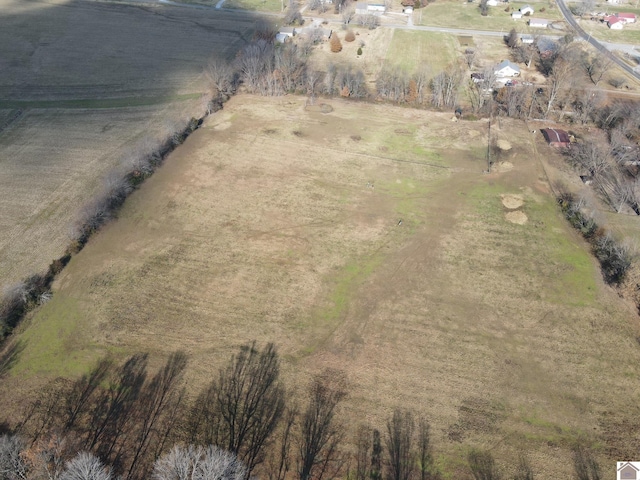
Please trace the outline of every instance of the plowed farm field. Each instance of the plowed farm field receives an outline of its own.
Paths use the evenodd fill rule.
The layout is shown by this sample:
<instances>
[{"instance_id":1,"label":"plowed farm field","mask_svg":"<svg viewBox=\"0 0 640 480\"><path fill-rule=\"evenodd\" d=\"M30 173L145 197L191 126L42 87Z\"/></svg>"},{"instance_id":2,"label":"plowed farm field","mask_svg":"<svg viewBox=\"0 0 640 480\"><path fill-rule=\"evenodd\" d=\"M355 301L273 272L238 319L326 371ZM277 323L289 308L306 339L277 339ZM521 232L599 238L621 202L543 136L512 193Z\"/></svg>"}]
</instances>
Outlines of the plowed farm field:
<instances>
[{"instance_id":1,"label":"plowed farm field","mask_svg":"<svg viewBox=\"0 0 640 480\"><path fill-rule=\"evenodd\" d=\"M0 202L0 288L45 269L52 260L61 256L69 241L69 231L81 208L100 190L105 175L120 166L125 157L130 156L140 142L170 133L183 120L202 113L201 95L208 90L202 71L213 57L232 57L249 36L257 17L249 13L243 16L164 6L131 6L113 3L76 1L37 1L0 0Z\"/></svg>"}]
</instances>

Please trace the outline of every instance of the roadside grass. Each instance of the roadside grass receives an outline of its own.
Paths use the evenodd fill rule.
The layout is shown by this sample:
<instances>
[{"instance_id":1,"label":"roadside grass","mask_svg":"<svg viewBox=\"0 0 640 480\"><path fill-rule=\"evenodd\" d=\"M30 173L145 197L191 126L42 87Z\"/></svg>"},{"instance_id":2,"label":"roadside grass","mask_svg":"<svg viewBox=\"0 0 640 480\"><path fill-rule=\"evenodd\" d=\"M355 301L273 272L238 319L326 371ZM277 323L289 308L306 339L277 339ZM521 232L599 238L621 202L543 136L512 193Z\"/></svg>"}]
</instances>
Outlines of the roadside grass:
<instances>
[{"instance_id":1,"label":"roadside grass","mask_svg":"<svg viewBox=\"0 0 640 480\"><path fill-rule=\"evenodd\" d=\"M487 16L481 16L477 2L472 3L453 1L437 2L430 4L419 12L420 24L427 26L436 26L463 29L472 29L492 31L503 31L506 35L513 27L520 33L530 33L535 32L540 33L540 29L531 29L527 24L527 17L517 20L511 19L511 12L516 11L527 3L518 2L506 4L511 7L509 12L504 11L507 5L489 7L489 12ZM539 12L537 4L532 4L536 10L532 17L545 18L551 20L562 20L562 14L558 9L547 6L545 12Z\"/></svg>"},{"instance_id":2,"label":"roadside grass","mask_svg":"<svg viewBox=\"0 0 640 480\"><path fill-rule=\"evenodd\" d=\"M436 75L457 59L457 37L450 34L413 30L415 31L395 29L393 36L385 61L386 66L396 66L412 75L420 66L425 65L429 67L432 76Z\"/></svg>"}]
</instances>

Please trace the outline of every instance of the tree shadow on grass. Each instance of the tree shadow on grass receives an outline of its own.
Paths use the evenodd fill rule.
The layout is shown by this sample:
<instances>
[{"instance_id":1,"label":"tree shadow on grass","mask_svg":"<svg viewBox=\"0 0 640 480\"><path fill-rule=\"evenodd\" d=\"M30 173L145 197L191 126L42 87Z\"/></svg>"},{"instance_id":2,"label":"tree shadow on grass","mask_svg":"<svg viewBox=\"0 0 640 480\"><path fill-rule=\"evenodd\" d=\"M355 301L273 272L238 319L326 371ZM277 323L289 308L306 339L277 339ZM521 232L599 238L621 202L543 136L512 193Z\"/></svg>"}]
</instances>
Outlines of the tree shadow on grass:
<instances>
[{"instance_id":1,"label":"tree shadow on grass","mask_svg":"<svg viewBox=\"0 0 640 480\"><path fill-rule=\"evenodd\" d=\"M25 347L25 342L21 341L10 341L0 348L0 378L1 380L16 363L20 355L23 351Z\"/></svg>"}]
</instances>

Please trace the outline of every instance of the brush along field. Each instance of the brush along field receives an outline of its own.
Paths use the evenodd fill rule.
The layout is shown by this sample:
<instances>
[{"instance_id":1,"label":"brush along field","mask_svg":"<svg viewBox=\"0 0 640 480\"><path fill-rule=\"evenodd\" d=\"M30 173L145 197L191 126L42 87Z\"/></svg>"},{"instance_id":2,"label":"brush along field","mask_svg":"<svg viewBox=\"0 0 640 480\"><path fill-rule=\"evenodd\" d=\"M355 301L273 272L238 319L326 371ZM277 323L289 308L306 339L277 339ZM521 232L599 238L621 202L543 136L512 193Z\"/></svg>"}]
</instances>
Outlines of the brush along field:
<instances>
[{"instance_id":1,"label":"brush along field","mask_svg":"<svg viewBox=\"0 0 640 480\"><path fill-rule=\"evenodd\" d=\"M242 17L166 7L137 7L97 2L0 0L0 176L0 288L45 269L52 260L61 256L69 241L69 230L81 207L101 188L104 175L118 166L131 149L142 140L172 133L181 121L202 113L201 94L207 91L202 70L213 56L230 57L249 37L256 18L250 14Z\"/></svg>"},{"instance_id":2,"label":"brush along field","mask_svg":"<svg viewBox=\"0 0 640 480\"><path fill-rule=\"evenodd\" d=\"M345 369L351 390L342 412L350 430L363 421L381 428L394 406L412 408L430 418L438 462L449 478L469 478L463 459L471 447L490 448L507 473L520 452L527 452L539 478L570 478L570 445L579 440L594 444L607 472L613 468L615 458L631 457L638 450L638 324L634 312L603 284L597 267L586 247L559 215L539 159L555 156L539 135L532 135L522 123L502 120L491 129L499 147L492 173L485 175L486 122L452 121L450 114L335 100L305 108L305 98L290 96L273 99L245 95L234 97L170 156L164 166L128 199L118 219L104 228L71 262L55 282L53 298L24 323L16 338L24 347L12 372L3 381L1 402L15 411L28 393L55 376L80 374L102 355L148 351L158 361L175 349L185 349L191 356L189 379L192 392L201 387L238 346L252 340L277 343L284 360L285 383L298 395L313 373L327 367Z\"/></svg>"}]
</instances>

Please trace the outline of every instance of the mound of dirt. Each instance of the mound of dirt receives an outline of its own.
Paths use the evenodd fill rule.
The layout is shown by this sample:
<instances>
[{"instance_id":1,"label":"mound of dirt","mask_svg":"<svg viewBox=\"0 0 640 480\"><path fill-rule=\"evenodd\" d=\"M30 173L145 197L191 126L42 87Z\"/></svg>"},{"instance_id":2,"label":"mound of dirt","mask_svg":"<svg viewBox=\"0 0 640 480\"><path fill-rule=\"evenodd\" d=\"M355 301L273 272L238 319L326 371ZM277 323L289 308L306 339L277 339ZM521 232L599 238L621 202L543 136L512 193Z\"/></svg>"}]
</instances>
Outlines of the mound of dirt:
<instances>
[{"instance_id":1,"label":"mound of dirt","mask_svg":"<svg viewBox=\"0 0 640 480\"><path fill-rule=\"evenodd\" d=\"M501 197L501 201L504 207L508 209L513 210L519 208L523 205L524 201L522 195L516 194L502 194Z\"/></svg>"},{"instance_id":2,"label":"mound of dirt","mask_svg":"<svg viewBox=\"0 0 640 480\"><path fill-rule=\"evenodd\" d=\"M523 225L527 223L528 219L527 215L523 212L519 210L508 212L505 215L506 220L512 223Z\"/></svg>"},{"instance_id":3,"label":"mound of dirt","mask_svg":"<svg viewBox=\"0 0 640 480\"><path fill-rule=\"evenodd\" d=\"M506 140L500 139L497 141L497 145L501 150L506 151L510 150L512 147L512 145Z\"/></svg>"},{"instance_id":4,"label":"mound of dirt","mask_svg":"<svg viewBox=\"0 0 640 480\"><path fill-rule=\"evenodd\" d=\"M319 103L321 104L308 105L304 106L306 111L324 113L325 114L333 112L334 108L330 105L325 103Z\"/></svg>"}]
</instances>

